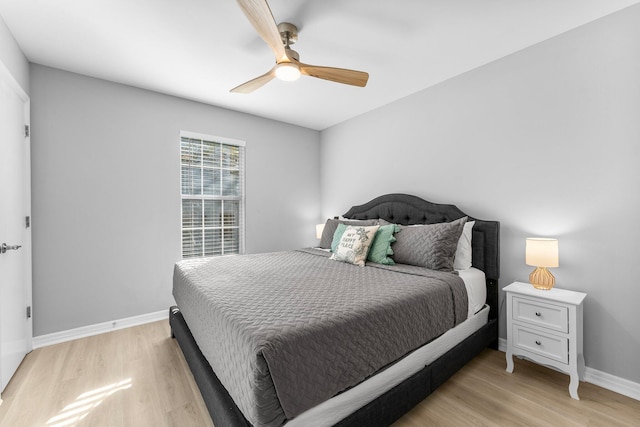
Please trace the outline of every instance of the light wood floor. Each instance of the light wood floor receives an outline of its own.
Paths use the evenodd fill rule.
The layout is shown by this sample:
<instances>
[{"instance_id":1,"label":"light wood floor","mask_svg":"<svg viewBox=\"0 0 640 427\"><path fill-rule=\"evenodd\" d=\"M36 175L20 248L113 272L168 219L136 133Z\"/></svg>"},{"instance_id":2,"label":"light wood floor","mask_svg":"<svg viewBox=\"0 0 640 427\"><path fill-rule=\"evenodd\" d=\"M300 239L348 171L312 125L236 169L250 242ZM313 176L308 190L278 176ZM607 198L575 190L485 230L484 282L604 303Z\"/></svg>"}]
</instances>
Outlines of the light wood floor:
<instances>
[{"instance_id":1,"label":"light wood floor","mask_svg":"<svg viewBox=\"0 0 640 427\"><path fill-rule=\"evenodd\" d=\"M0 407L0 427L102 427L137 427L188 426L211 427L212 423L181 352L175 341L171 339L167 320L39 349L29 354L3 394L4 403ZM568 396L568 376L523 360L516 360L514 374L505 373L504 353L486 350L397 423L393 427L461 426L640 426L640 402L586 383L581 383L579 390L581 401L575 401Z\"/></svg>"},{"instance_id":2,"label":"light wood floor","mask_svg":"<svg viewBox=\"0 0 640 427\"><path fill-rule=\"evenodd\" d=\"M0 427L114 427L213 426L193 378L175 340L171 339L168 321L161 321L38 349L28 354L2 395L4 401L0 407Z\"/></svg>"}]
</instances>

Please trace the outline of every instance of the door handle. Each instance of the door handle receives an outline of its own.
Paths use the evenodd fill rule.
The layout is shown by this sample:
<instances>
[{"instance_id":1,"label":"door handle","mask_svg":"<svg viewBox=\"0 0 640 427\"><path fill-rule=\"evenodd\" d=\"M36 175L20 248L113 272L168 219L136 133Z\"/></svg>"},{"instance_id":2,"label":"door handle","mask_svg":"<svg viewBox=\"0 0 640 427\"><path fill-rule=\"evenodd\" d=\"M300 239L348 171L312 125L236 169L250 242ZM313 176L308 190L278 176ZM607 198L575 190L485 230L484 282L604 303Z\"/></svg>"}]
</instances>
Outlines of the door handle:
<instances>
[{"instance_id":1,"label":"door handle","mask_svg":"<svg viewBox=\"0 0 640 427\"><path fill-rule=\"evenodd\" d=\"M23 246L19 245L8 245L5 243L3 243L0 247L0 254L4 254L6 251L11 250L17 250Z\"/></svg>"}]
</instances>

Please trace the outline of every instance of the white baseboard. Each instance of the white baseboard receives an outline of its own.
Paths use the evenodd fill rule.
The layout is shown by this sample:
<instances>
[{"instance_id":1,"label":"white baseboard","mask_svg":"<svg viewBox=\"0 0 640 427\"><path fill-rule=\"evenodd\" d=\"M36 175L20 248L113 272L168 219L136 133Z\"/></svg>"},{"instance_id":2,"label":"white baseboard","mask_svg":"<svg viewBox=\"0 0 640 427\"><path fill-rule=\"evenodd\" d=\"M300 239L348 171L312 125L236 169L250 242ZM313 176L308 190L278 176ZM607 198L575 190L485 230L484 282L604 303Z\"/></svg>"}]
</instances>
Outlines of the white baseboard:
<instances>
[{"instance_id":1,"label":"white baseboard","mask_svg":"<svg viewBox=\"0 0 640 427\"><path fill-rule=\"evenodd\" d=\"M584 378L586 382L590 383L640 401L640 384L588 367L585 368ZM499 338L499 350L506 353L507 343L505 338Z\"/></svg>"},{"instance_id":2,"label":"white baseboard","mask_svg":"<svg viewBox=\"0 0 640 427\"><path fill-rule=\"evenodd\" d=\"M166 319L169 317L169 309L156 312L102 323L72 329L39 336L33 337L33 347L34 349L86 337L144 324Z\"/></svg>"},{"instance_id":3,"label":"white baseboard","mask_svg":"<svg viewBox=\"0 0 640 427\"><path fill-rule=\"evenodd\" d=\"M640 401L640 384L600 371L587 367L585 369L585 381L615 392L632 398Z\"/></svg>"}]
</instances>

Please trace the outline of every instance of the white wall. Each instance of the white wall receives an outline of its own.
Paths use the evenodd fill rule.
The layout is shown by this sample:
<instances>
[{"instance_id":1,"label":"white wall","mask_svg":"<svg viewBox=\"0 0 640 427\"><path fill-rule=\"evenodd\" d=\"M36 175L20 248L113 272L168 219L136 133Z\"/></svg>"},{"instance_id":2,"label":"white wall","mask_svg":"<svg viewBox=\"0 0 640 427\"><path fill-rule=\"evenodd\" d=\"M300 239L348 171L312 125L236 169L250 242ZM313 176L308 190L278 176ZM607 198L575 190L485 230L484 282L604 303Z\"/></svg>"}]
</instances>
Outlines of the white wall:
<instances>
[{"instance_id":1,"label":"white wall","mask_svg":"<svg viewBox=\"0 0 640 427\"><path fill-rule=\"evenodd\" d=\"M315 230L319 209L319 133L308 129L37 65L31 65L32 116L33 258L34 332L35 336L168 309L173 302L171 287L173 265L180 255L179 132L185 130L246 141L246 250L250 253L289 249L316 244Z\"/></svg>"},{"instance_id":2,"label":"white wall","mask_svg":"<svg viewBox=\"0 0 640 427\"><path fill-rule=\"evenodd\" d=\"M527 281L531 268L524 264L524 245L526 236L554 236L560 240L560 267L553 270L559 287L588 292L585 304L585 356L587 366L639 383L640 327L637 315L640 292L637 277L639 228L635 225L640 209L640 6L634 6L334 127L321 132L322 211L325 217L344 213L351 205L363 203L378 195L393 192L411 193L439 203L453 203L472 216L501 221L501 287L515 280ZM506 336L502 319L501 336Z\"/></svg>"},{"instance_id":3,"label":"white wall","mask_svg":"<svg viewBox=\"0 0 640 427\"><path fill-rule=\"evenodd\" d=\"M29 93L29 63L19 47L13 36L9 30L1 16L0 17L0 67L4 67L8 71L27 94Z\"/></svg>"}]
</instances>

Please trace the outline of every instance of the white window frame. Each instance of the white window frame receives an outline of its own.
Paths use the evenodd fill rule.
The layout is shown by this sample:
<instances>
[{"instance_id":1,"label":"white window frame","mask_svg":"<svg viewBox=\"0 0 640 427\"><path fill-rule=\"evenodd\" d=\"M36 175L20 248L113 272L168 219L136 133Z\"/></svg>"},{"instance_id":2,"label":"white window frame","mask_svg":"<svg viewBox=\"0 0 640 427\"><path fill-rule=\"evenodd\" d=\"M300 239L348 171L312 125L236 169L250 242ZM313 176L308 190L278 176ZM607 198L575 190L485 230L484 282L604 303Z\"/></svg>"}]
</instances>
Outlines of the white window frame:
<instances>
[{"instance_id":1,"label":"white window frame","mask_svg":"<svg viewBox=\"0 0 640 427\"><path fill-rule=\"evenodd\" d=\"M245 250L245 167L246 145L245 141L187 131L180 131L179 147L180 157L179 163L180 173L180 236L181 258L187 259L244 254ZM239 161L240 181L240 196L207 195L203 194L198 195L186 194L182 194L182 138L196 139L241 147L241 152ZM203 200L230 200L239 202L238 235L238 253L225 253L224 248L224 238L223 236L220 243L223 253L215 255L203 255L199 257L190 256L185 258L184 254L183 237L183 231L198 228L184 228L183 215L183 200ZM202 225L203 235L203 249L204 247L204 232L205 228L204 219L204 208ZM220 229L237 227L225 227L224 222ZM204 183L204 175L201 178Z\"/></svg>"}]
</instances>

